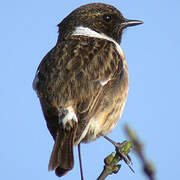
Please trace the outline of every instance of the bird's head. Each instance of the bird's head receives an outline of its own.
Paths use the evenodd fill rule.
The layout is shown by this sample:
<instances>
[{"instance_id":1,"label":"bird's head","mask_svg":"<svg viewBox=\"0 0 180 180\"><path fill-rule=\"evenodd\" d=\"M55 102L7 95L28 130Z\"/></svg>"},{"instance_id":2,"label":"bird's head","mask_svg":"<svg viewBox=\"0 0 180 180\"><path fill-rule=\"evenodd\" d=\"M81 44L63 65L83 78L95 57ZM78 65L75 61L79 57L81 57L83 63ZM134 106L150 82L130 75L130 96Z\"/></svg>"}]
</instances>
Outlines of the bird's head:
<instances>
[{"instance_id":1,"label":"bird's head","mask_svg":"<svg viewBox=\"0 0 180 180\"><path fill-rule=\"evenodd\" d=\"M59 40L61 40L65 39L74 31L76 27L81 26L86 27L95 31L99 33L103 33L117 42L120 43L122 36L122 32L124 28L141 24L144 22L137 20L131 20L124 18L120 11L118 10L114 7L113 6L101 3L91 3L93 4L88 4L80 7L76 9L71 13L58 25L59 27Z\"/></svg>"}]
</instances>

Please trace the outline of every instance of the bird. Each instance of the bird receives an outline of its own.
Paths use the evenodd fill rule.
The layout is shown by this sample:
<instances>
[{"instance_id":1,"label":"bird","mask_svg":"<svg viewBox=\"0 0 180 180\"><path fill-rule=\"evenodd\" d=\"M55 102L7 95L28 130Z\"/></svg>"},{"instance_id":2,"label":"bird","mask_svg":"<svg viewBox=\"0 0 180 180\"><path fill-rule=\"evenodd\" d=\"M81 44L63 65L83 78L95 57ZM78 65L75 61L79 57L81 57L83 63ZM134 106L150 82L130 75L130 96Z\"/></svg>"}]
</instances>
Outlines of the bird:
<instances>
[{"instance_id":1,"label":"bird","mask_svg":"<svg viewBox=\"0 0 180 180\"><path fill-rule=\"evenodd\" d=\"M139 20L126 19L118 9L111 5L102 3L91 3L79 7L73 11L58 24L58 37L55 45L42 60L36 72L33 82L33 88L36 92L40 102L47 126L54 140L54 145L49 162L48 169L54 171L60 177L68 173L74 166L74 162L73 147L82 143L87 143L95 140L100 137L105 136L114 128L121 116L126 102L129 86L129 78L126 60L124 53L120 45L122 37L123 31L126 27L142 24L143 22Z\"/></svg>"}]
</instances>

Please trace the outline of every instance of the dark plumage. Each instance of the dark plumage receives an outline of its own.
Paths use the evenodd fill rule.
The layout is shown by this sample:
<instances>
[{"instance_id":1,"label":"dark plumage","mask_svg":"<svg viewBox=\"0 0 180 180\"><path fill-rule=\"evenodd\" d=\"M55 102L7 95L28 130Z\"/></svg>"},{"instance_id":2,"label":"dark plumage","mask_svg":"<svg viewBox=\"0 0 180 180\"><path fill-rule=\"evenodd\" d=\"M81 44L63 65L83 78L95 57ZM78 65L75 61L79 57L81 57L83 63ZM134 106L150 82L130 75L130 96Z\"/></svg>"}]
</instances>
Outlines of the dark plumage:
<instances>
[{"instance_id":1,"label":"dark plumage","mask_svg":"<svg viewBox=\"0 0 180 180\"><path fill-rule=\"evenodd\" d=\"M103 136L110 132L117 122L122 113L126 101L128 90L128 74L127 67L123 52L118 44L121 41L122 31L125 27L143 23L141 21L129 20L125 19L119 11L112 6L99 3L94 3L82 6L74 11L63 20L59 25L59 35L57 43L53 49L45 56L39 66L34 80L33 85L39 97L48 128L55 141L49 164L49 170L55 170L58 176L62 176L73 168L74 163L73 152L73 146L82 142L88 142L94 140L100 136Z\"/></svg>"}]
</instances>

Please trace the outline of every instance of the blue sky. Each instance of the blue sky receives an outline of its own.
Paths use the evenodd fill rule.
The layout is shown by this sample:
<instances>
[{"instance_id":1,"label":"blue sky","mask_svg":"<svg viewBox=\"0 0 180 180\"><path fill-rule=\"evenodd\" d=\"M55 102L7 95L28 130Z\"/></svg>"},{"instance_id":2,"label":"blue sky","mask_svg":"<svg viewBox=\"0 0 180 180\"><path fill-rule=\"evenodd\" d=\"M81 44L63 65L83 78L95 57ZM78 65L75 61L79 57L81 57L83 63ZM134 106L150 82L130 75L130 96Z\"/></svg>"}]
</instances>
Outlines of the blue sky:
<instances>
[{"instance_id":1,"label":"blue sky","mask_svg":"<svg viewBox=\"0 0 180 180\"><path fill-rule=\"evenodd\" d=\"M50 1L35 0L27 1L18 0L10 1L1 1L0 20L1 24L0 35L0 63L1 67L0 74L0 95L1 99L0 108L1 115L0 138L1 145L0 150L1 157L0 168L0 179L30 180L35 179L54 180L58 179L53 172L48 172L47 168L49 159L53 144L53 140L48 131L41 110L38 98L32 88L32 82L37 68L41 60L50 49L55 45L57 38L57 24L73 10L81 5L96 1L90 0L61 1L56 0ZM124 33L121 45L125 53L128 65L130 76L130 89L127 104L123 115L117 126L109 136L116 141L122 141L127 138L123 130L123 126L126 122L133 127L139 135L144 144L147 157L154 162L157 170L157 178L166 180L179 178L179 160L180 146L179 139L180 135L179 131L180 125L179 106L180 98L179 94L180 90L180 74L179 70L180 64L180 31L179 14L180 1L176 0L153 0L149 1L139 0L135 1L129 0L102 0L98 2L108 3L113 5L121 11L125 17L132 19L138 19L144 21L143 25L127 29ZM93 143L81 145L85 179L90 180L95 179L100 173L103 167L103 158L113 151L114 147L104 139L102 137ZM108 178L114 180L118 179L139 180L147 179L142 175L139 159L131 152L135 173L134 175L124 163L119 173ZM80 179L79 166L77 152L77 148L75 148L75 166L73 170L62 179L66 180L75 179Z\"/></svg>"}]
</instances>

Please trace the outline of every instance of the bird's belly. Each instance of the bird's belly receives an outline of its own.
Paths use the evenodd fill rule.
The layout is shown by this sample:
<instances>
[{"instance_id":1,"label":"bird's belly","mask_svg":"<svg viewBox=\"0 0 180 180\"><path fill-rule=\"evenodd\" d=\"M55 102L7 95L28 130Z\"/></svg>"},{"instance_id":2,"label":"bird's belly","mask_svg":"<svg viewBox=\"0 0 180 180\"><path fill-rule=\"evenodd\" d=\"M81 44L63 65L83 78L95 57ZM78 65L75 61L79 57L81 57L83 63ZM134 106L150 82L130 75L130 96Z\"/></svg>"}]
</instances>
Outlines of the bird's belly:
<instances>
[{"instance_id":1,"label":"bird's belly","mask_svg":"<svg viewBox=\"0 0 180 180\"><path fill-rule=\"evenodd\" d=\"M121 76L117 76L117 78L107 83L104 88L105 89L103 97L100 103L97 108L96 112L94 114L90 119L77 144L80 142L88 142L92 141L96 139L100 136L104 136L108 134L114 127L117 123L121 116L125 105L128 93L129 82L128 79L128 74L126 70Z\"/></svg>"},{"instance_id":2,"label":"bird's belly","mask_svg":"<svg viewBox=\"0 0 180 180\"><path fill-rule=\"evenodd\" d=\"M104 109L103 107L104 107L103 105L101 106L99 111L90 119L88 126L87 133L83 139L82 138L82 142L88 142L92 141L96 139L100 136L104 136L108 134L114 128L121 116L126 102L127 93L125 93L123 98L118 98L109 106Z\"/></svg>"}]
</instances>

